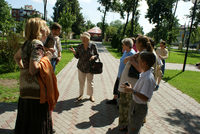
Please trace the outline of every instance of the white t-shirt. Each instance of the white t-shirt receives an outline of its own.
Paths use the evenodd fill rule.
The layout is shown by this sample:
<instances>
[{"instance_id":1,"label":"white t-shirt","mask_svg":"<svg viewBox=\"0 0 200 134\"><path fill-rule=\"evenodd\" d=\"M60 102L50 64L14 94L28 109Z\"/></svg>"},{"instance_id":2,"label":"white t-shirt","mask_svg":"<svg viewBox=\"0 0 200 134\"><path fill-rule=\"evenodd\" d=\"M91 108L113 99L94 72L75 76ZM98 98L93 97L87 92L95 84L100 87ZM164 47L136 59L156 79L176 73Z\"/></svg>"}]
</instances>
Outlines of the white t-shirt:
<instances>
[{"instance_id":1,"label":"white t-shirt","mask_svg":"<svg viewBox=\"0 0 200 134\"><path fill-rule=\"evenodd\" d=\"M148 97L148 100L149 102L153 94L154 89L156 85L156 84L153 73L152 74L152 69L149 69L149 70L140 74L140 77L136 83L133 89L134 90L135 90L141 94L142 94L147 97ZM133 94L133 99L136 103L141 104L146 104L148 103L144 101L140 99L140 98Z\"/></svg>"}]
</instances>

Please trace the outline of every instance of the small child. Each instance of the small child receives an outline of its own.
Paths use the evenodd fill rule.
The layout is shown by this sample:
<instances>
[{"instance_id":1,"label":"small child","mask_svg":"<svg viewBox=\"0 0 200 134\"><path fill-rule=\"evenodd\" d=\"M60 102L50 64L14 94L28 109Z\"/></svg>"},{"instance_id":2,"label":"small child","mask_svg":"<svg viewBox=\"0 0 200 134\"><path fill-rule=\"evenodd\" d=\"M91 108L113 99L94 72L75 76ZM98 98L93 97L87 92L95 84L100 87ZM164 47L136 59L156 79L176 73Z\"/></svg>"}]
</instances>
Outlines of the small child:
<instances>
[{"instance_id":1,"label":"small child","mask_svg":"<svg viewBox=\"0 0 200 134\"><path fill-rule=\"evenodd\" d=\"M133 97L131 109L129 113L129 117L128 134L138 134L142 125L143 125L144 118L145 118L147 114L148 108L147 102L149 102L153 94L154 89L156 85L156 83L154 79L154 76L152 72L151 68L155 62L156 58L154 54L151 52L144 51L139 54L139 65L142 70L142 72L140 75L140 76L133 89L129 83L125 83L120 86L123 88L125 88L125 92L132 92L132 99Z\"/></svg>"}]
</instances>

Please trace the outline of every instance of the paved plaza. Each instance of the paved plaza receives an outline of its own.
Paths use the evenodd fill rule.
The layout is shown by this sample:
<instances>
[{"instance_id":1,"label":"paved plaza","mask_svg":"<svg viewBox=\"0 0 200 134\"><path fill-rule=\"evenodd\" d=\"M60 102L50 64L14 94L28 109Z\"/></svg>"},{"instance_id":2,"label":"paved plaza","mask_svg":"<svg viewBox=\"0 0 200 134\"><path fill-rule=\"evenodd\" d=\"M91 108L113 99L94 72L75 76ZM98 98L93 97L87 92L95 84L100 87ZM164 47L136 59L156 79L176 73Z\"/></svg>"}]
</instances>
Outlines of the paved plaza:
<instances>
[{"instance_id":1,"label":"paved plaza","mask_svg":"<svg viewBox=\"0 0 200 134\"><path fill-rule=\"evenodd\" d=\"M56 131L56 134L124 134L118 131L118 111L116 106L106 104L106 99L112 99L113 95L112 96L113 86L117 75L119 60L114 58L99 42L98 49L100 54L100 58L104 65L103 70L103 74L95 75L94 82L94 92L95 102L93 103L89 101L88 97L85 91L85 95L83 101L79 102L75 101L79 94L78 74L76 65L77 63L77 59L73 58L71 62L57 75L58 80L58 84L60 95L59 100L53 113L54 127ZM200 104L190 97L184 94L180 91L168 84L163 81L162 80L159 90L155 92L151 101L149 104L149 110L147 118L147 121L142 128L141 134L200 134ZM0 103L0 134L12 134L15 124L17 107L17 103Z\"/></svg>"}]
</instances>

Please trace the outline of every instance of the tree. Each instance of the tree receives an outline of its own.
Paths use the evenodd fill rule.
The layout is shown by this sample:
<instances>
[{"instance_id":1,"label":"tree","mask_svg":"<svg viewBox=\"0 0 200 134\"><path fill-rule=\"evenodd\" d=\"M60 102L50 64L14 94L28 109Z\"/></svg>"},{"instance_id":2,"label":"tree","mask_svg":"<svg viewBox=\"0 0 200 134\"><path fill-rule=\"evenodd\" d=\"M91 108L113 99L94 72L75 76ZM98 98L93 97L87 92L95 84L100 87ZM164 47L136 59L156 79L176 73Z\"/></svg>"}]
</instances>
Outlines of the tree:
<instances>
[{"instance_id":1,"label":"tree","mask_svg":"<svg viewBox=\"0 0 200 134\"><path fill-rule=\"evenodd\" d=\"M155 34L155 41L157 42L161 39L159 33L162 23L167 20L168 24L169 22L169 18L172 18L173 16L172 10L173 8L173 4L177 1L175 0L147 0L147 3L149 7L147 11L147 15L144 17L148 18L150 23L156 24L155 28L157 32Z\"/></svg>"},{"instance_id":2,"label":"tree","mask_svg":"<svg viewBox=\"0 0 200 134\"><path fill-rule=\"evenodd\" d=\"M9 32L14 25L14 21L11 15L11 8L5 0L0 0L0 31L2 31L3 41L4 39L5 33L9 33Z\"/></svg>"},{"instance_id":3,"label":"tree","mask_svg":"<svg viewBox=\"0 0 200 134\"><path fill-rule=\"evenodd\" d=\"M86 21L85 25L85 29L86 31L94 27L95 27L95 23L94 25L89 19L88 21Z\"/></svg>"},{"instance_id":4,"label":"tree","mask_svg":"<svg viewBox=\"0 0 200 134\"><path fill-rule=\"evenodd\" d=\"M62 11L63 13L63 8L64 10L67 4L69 9L70 8L71 9L71 13L75 15L76 16L76 20L73 22L72 26L72 30L75 34L76 35L80 35L80 33L82 33L84 29L83 30L84 26L84 19L82 13L79 11L81 10L78 0L57 0L57 1L53 9L54 9L53 17L53 21L55 22L59 22L58 21L61 16Z\"/></svg>"},{"instance_id":5,"label":"tree","mask_svg":"<svg viewBox=\"0 0 200 134\"><path fill-rule=\"evenodd\" d=\"M98 0L99 4L105 8L103 9L102 10L100 6L98 9L99 11L103 13L102 22L102 38L104 39L105 25L105 20L107 12L113 9L115 9L118 2L118 0Z\"/></svg>"},{"instance_id":6,"label":"tree","mask_svg":"<svg viewBox=\"0 0 200 134\"><path fill-rule=\"evenodd\" d=\"M72 12L68 5L65 6L67 7L63 8L63 12L62 12L60 17L58 21L62 26L62 30L65 32L66 38L68 36L72 29L72 24L75 22L76 18L76 17Z\"/></svg>"}]
</instances>

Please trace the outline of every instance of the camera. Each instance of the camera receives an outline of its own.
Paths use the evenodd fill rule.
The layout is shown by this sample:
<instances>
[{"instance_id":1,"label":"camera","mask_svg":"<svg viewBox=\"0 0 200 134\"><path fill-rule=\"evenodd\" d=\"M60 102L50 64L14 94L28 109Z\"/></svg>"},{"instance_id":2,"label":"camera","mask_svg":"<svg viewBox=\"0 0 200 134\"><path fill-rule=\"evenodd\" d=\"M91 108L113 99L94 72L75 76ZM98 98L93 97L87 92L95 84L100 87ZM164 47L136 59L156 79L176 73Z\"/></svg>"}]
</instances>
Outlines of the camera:
<instances>
[{"instance_id":1,"label":"camera","mask_svg":"<svg viewBox=\"0 0 200 134\"><path fill-rule=\"evenodd\" d=\"M127 86L129 86L129 83L127 82L123 83Z\"/></svg>"}]
</instances>

